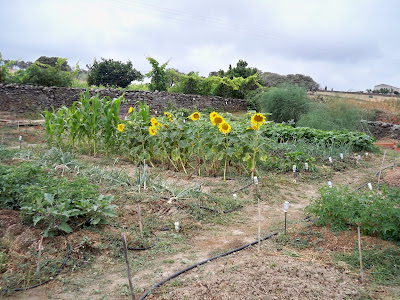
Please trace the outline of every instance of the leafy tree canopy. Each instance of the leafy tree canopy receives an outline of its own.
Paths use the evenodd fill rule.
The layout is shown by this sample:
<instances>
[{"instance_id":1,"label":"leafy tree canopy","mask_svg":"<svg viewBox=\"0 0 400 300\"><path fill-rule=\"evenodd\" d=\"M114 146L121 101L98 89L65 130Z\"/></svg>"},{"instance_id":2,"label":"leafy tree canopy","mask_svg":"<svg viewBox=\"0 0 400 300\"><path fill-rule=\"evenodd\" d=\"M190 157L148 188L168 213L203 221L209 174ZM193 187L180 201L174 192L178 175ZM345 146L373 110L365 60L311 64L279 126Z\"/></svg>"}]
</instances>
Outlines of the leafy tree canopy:
<instances>
[{"instance_id":1,"label":"leafy tree canopy","mask_svg":"<svg viewBox=\"0 0 400 300\"><path fill-rule=\"evenodd\" d=\"M101 85L110 86L115 86L124 88L128 86L132 81L137 80L143 80L143 75L133 67L132 62L123 63L120 61L115 61L112 59L107 59L101 58L101 61L94 60L93 65L87 65L89 70L88 79L88 84L97 86Z\"/></svg>"},{"instance_id":2,"label":"leafy tree canopy","mask_svg":"<svg viewBox=\"0 0 400 300\"><path fill-rule=\"evenodd\" d=\"M304 88L308 90L316 90L320 88L319 84L314 81L310 76L299 74L290 74L286 76L275 73L269 72L264 72L259 75L261 84L266 87L277 87L283 84L289 84L298 86Z\"/></svg>"},{"instance_id":3,"label":"leafy tree canopy","mask_svg":"<svg viewBox=\"0 0 400 300\"><path fill-rule=\"evenodd\" d=\"M60 58L58 57L53 57L41 56L34 62L37 62L44 65L48 65L52 67L56 67L57 63L58 62ZM68 59L63 59L63 62L61 66L61 71L71 72L72 70L72 68L68 65L67 60ZM47 66L42 66L45 67Z\"/></svg>"},{"instance_id":4,"label":"leafy tree canopy","mask_svg":"<svg viewBox=\"0 0 400 300\"><path fill-rule=\"evenodd\" d=\"M150 63L152 66L152 70L148 73L145 75L150 78L151 78L151 82L149 85L149 90L153 92L154 91L166 91L169 79L174 72L169 72L169 74L167 74L166 67L169 61L165 62L163 65L159 66L159 62L153 58L151 57L147 57L147 59Z\"/></svg>"},{"instance_id":5,"label":"leafy tree canopy","mask_svg":"<svg viewBox=\"0 0 400 300\"><path fill-rule=\"evenodd\" d=\"M228 71L219 70L219 71L210 73L209 76L228 77L231 79L235 77L239 77L246 78L250 76L254 75L260 72L257 68L252 68L248 67L248 63L245 61L240 59L237 63L236 67L231 67L233 66L229 65Z\"/></svg>"}]
</instances>

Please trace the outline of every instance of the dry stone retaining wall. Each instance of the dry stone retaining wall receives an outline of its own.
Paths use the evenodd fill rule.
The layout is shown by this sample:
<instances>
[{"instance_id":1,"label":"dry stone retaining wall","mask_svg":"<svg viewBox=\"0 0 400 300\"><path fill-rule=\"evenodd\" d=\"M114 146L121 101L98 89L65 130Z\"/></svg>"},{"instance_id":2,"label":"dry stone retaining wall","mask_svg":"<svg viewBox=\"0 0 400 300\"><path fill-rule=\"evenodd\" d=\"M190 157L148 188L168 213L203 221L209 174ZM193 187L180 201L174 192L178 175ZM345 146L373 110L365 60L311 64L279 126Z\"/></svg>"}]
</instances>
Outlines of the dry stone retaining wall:
<instances>
[{"instance_id":1,"label":"dry stone retaining wall","mask_svg":"<svg viewBox=\"0 0 400 300\"><path fill-rule=\"evenodd\" d=\"M0 110L18 113L24 113L28 111L33 111L51 109L51 107L58 108L64 105L69 107L75 101L79 100L80 95L86 89L78 88L51 87L11 84L0 84ZM126 107L137 105L139 101L144 102L149 105L152 112L161 112L170 105L177 108L185 107L189 109L195 107L199 109L211 108L222 111L235 111L246 110L246 101L242 99L225 98L214 96L189 95L164 92L134 91L126 91L124 95ZM98 89L94 90L90 90L90 95L95 95L97 92L102 97L116 98L122 95L123 91L114 89Z\"/></svg>"},{"instance_id":2,"label":"dry stone retaining wall","mask_svg":"<svg viewBox=\"0 0 400 300\"><path fill-rule=\"evenodd\" d=\"M368 128L373 136L378 139L386 137L389 137L395 139L400 140L400 125L393 124L377 121L362 121L368 124Z\"/></svg>"}]
</instances>

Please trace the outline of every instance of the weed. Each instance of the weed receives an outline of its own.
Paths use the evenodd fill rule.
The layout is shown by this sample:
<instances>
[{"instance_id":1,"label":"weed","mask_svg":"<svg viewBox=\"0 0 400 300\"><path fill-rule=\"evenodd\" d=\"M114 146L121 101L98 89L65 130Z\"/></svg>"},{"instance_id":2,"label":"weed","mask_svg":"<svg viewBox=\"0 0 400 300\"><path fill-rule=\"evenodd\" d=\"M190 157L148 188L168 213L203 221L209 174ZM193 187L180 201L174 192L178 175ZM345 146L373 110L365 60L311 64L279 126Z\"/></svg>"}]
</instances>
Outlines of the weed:
<instances>
[{"instance_id":1,"label":"weed","mask_svg":"<svg viewBox=\"0 0 400 300\"><path fill-rule=\"evenodd\" d=\"M375 282L381 284L400 284L400 248L390 247L383 249L364 249L362 252L363 269L368 270ZM359 268L359 256L358 247L355 247L351 254L335 254L335 261L343 261L350 265L351 267L355 268Z\"/></svg>"}]
</instances>

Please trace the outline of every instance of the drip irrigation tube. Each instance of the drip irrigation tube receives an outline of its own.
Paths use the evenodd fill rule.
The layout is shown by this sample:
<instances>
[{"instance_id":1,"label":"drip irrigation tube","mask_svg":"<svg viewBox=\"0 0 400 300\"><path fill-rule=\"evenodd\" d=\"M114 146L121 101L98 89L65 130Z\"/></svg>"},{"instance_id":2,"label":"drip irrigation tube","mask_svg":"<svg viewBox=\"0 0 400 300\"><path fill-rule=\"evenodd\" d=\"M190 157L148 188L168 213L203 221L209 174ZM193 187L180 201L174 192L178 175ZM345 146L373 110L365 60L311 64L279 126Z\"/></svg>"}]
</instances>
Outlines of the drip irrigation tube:
<instances>
[{"instance_id":1,"label":"drip irrigation tube","mask_svg":"<svg viewBox=\"0 0 400 300\"><path fill-rule=\"evenodd\" d=\"M127 249L133 251L141 251L148 250L154 247L159 241L159 237L152 231L150 233L155 236L156 239L153 244L147 247L133 247L127 246ZM111 239L107 239L118 246L121 246L121 244ZM112 224L108 224L109 226L120 229L121 228L117 226Z\"/></svg>"},{"instance_id":2,"label":"drip irrigation tube","mask_svg":"<svg viewBox=\"0 0 400 300\"><path fill-rule=\"evenodd\" d=\"M258 243L258 240L253 242L234 249L224 253L218 255L208 259L202 261L192 265L175 273L154 285L139 298L139 300L141 300L148 296L152 290L162 285L166 282L174 278L175 278L184 273L199 266L214 260L231 254L237 252L254 245ZM264 241L276 235L282 231L278 231L276 232L271 234L260 240Z\"/></svg>"},{"instance_id":3,"label":"drip irrigation tube","mask_svg":"<svg viewBox=\"0 0 400 300\"><path fill-rule=\"evenodd\" d=\"M219 210L203 206L198 206L202 209L203 209L214 212L221 213L225 214L230 213L239 209L242 208L242 205L239 205L233 208L232 209L219 211Z\"/></svg>"},{"instance_id":4,"label":"drip irrigation tube","mask_svg":"<svg viewBox=\"0 0 400 300\"><path fill-rule=\"evenodd\" d=\"M239 247L224 253L218 255L208 259L202 261L192 265L173 274L161 281L155 284L140 297L139 300L141 300L147 297L151 292L153 290L159 287L168 281L172 279L177 277L182 274L199 266L217 259L245 249L258 243L258 240L257 240L253 242ZM263 241L267 240L272 237L277 235L284 230L282 229L278 231L268 235L261 239L260 242ZM311 216L307 216L306 218L302 219L302 221L310 220Z\"/></svg>"},{"instance_id":5,"label":"drip irrigation tube","mask_svg":"<svg viewBox=\"0 0 400 300\"><path fill-rule=\"evenodd\" d=\"M243 190L249 187L255 183L253 182L250 183L240 188L228 193L224 193L221 195L231 195L235 193Z\"/></svg>"},{"instance_id":6,"label":"drip irrigation tube","mask_svg":"<svg viewBox=\"0 0 400 300\"><path fill-rule=\"evenodd\" d=\"M24 288L19 288L13 290L15 291L22 291L32 289L38 287L47 283L56 278L62 270L66 264L70 254L70 245L67 237L64 233L60 231L62 233L66 240L67 247L66 251L66 255L63 261L63 262L57 271L51 276L46 280L35 285Z\"/></svg>"}]
</instances>

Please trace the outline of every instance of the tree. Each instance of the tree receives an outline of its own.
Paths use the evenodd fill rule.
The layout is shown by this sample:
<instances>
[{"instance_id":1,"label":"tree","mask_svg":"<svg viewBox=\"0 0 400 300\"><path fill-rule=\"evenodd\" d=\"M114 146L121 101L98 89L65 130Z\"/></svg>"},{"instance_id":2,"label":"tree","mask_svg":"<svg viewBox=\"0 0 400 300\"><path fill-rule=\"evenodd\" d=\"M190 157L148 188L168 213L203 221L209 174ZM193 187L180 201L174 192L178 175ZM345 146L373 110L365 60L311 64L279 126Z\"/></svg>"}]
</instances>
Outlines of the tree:
<instances>
[{"instance_id":1,"label":"tree","mask_svg":"<svg viewBox=\"0 0 400 300\"><path fill-rule=\"evenodd\" d=\"M275 73L269 72L264 72L259 75L260 81L261 84L266 87L277 87L285 83L286 81L286 76Z\"/></svg>"},{"instance_id":2,"label":"tree","mask_svg":"<svg viewBox=\"0 0 400 300\"><path fill-rule=\"evenodd\" d=\"M89 71L87 80L89 85L96 85L115 86L124 88L128 86L132 81L137 80L142 80L143 76L140 72L133 68L132 62L123 63L120 61L115 61L112 59L107 59L101 58L102 61L98 62L95 58L93 65L87 65Z\"/></svg>"},{"instance_id":3,"label":"tree","mask_svg":"<svg viewBox=\"0 0 400 300\"><path fill-rule=\"evenodd\" d=\"M58 57L53 57L41 56L34 62L38 62L43 65L47 65L55 68L60 58ZM61 66L61 71L70 72L72 71L72 68L68 65L67 60L68 59L63 59L64 61ZM47 66L43 66L41 67L45 67Z\"/></svg>"},{"instance_id":4,"label":"tree","mask_svg":"<svg viewBox=\"0 0 400 300\"><path fill-rule=\"evenodd\" d=\"M166 71L165 69L169 61L160 66L159 65L158 61L151 57L147 57L148 62L149 61L152 66L152 70L148 73L145 75L150 78L151 78L151 82L149 85L149 90L153 92L156 91L166 91L167 89L167 84L168 80L167 76Z\"/></svg>"},{"instance_id":5,"label":"tree","mask_svg":"<svg viewBox=\"0 0 400 300\"><path fill-rule=\"evenodd\" d=\"M248 67L247 68L248 64L246 61L240 59L237 63L235 68L234 66L233 68L231 67L233 66L229 65L227 73L222 70L217 71L219 72L210 72L209 76L229 77L231 79L237 77L241 77L246 78L261 72L256 68L252 68Z\"/></svg>"},{"instance_id":6,"label":"tree","mask_svg":"<svg viewBox=\"0 0 400 300\"><path fill-rule=\"evenodd\" d=\"M308 90L318 90L320 86L309 76L301 74L290 74L286 76L287 80L287 83L299 86L300 87L302 87Z\"/></svg>"}]
</instances>

